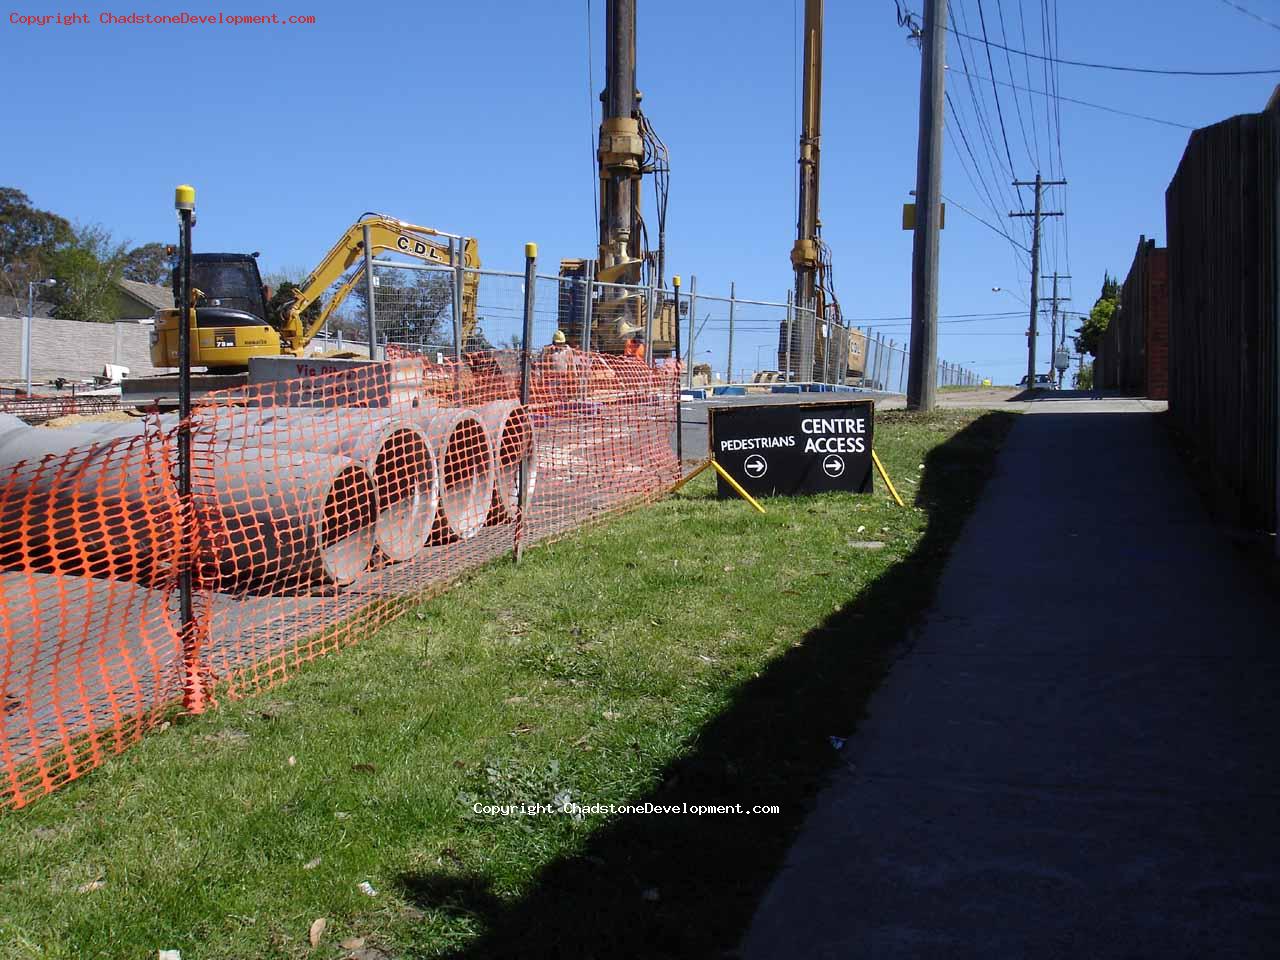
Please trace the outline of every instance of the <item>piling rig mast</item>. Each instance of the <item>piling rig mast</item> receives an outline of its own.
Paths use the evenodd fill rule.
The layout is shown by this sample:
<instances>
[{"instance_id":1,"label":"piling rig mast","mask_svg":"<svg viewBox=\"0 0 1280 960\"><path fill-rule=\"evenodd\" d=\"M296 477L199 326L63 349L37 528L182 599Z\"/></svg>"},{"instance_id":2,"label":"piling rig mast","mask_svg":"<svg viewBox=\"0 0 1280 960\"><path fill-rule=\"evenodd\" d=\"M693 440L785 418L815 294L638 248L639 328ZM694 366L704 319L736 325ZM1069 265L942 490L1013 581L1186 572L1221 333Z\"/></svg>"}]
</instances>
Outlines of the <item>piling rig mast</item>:
<instances>
[{"instance_id":1,"label":"piling rig mast","mask_svg":"<svg viewBox=\"0 0 1280 960\"><path fill-rule=\"evenodd\" d=\"M778 364L788 380L810 378L815 361L823 357L829 328L845 324L834 290L831 251L822 239L819 206L823 30L823 0L805 0L802 126L799 143L799 179L797 232L791 255L795 276L795 303L798 308L812 310L812 314L797 315L790 324L784 322L780 329ZM854 356L842 358L852 370Z\"/></svg>"},{"instance_id":2,"label":"piling rig mast","mask_svg":"<svg viewBox=\"0 0 1280 960\"><path fill-rule=\"evenodd\" d=\"M602 114L597 151L599 188L598 247L596 260L561 260L560 276L578 280L593 278L600 283L621 285L599 289L593 302L591 346L606 352L621 352L628 337L648 329L648 303L641 286L662 288L665 266L665 228L669 172L668 151L640 107L642 96L636 85L636 0L606 0L606 86L601 94ZM559 324L573 344L582 345L585 316L580 286L575 284L560 299ZM654 303L651 351L661 354L673 351L676 313L671 303ZM657 249L650 249L648 228L643 215L642 184L644 175L653 176L657 233Z\"/></svg>"}]
</instances>

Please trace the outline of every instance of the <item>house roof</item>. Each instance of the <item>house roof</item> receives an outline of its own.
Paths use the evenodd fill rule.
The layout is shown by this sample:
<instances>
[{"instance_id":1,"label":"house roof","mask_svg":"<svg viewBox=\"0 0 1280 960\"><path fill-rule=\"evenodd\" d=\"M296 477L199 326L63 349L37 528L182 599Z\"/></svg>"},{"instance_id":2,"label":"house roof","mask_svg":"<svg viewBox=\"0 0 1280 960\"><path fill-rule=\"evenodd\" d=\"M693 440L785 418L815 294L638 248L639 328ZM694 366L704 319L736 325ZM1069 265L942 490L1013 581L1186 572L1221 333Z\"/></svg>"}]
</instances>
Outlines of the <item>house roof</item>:
<instances>
[{"instance_id":1,"label":"house roof","mask_svg":"<svg viewBox=\"0 0 1280 960\"><path fill-rule=\"evenodd\" d=\"M116 282L119 288L131 297L156 310L168 309L173 307L173 294L167 286L156 285L125 279L121 279Z\"/></svg>"},{"instance_id":2,"label":"house roof","mask_svg":"<svg viewBox=\"0 0 1280 960\"><path fill-rule=\"evenodd\" d=\"M27 316L28 301L25 296L0 295L0 316L11 317L23 317ZM45 318L50 317L54 304L36 298L33 307L33 316L37 318Z\"/></svg>"}]
</instances>

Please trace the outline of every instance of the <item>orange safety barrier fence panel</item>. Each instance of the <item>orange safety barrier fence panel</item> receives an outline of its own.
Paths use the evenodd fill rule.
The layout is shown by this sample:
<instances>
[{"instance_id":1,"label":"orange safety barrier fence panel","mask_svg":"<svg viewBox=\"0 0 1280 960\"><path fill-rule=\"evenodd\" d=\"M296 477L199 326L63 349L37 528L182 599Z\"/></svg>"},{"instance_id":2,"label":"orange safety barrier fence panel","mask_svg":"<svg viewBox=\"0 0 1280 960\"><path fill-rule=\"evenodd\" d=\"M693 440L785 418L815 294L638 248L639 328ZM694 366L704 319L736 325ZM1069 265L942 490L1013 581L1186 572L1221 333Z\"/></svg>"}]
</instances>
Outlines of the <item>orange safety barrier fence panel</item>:
<instances>
[{"instance_id":1,"label":"orange safety barrier fence panel","mask_svg":"<svg viewBox=\"0 0 1280 960\"><path fill-rule=\"evenodd\" d=\"M184 521L167 452L155 435L117 439L10 424L0 429L0 806L19 807L98 766L106 756L120 752L155 724L163 707L180 695L181 649L169 599L185 554Z\"/></svg>"},{"instance_id":2,"label":"orange safety barrier fence panel","mask_svg":"<svg viewBox=\"0 0 1280 960\"><path fill-rule=\"evenodd\" d=\"M672 444L678 388L676 369L606 355L564 350L529 357L529 403L520 403L521 351L479 350L454 361L399 349L383 364L363 365L313 378L259 383L207 396L192 412L192 497L185 505L176 493L177 426L171 418L54 430L0 417L0 806L19 807L91 770L138 739L185 696L190 707L271 687L312 659L349 644L480 564L663 493L679 475ZM182 570L192 572L195 623L180 624L177 585Z\"/></svg>"}]
</instances>

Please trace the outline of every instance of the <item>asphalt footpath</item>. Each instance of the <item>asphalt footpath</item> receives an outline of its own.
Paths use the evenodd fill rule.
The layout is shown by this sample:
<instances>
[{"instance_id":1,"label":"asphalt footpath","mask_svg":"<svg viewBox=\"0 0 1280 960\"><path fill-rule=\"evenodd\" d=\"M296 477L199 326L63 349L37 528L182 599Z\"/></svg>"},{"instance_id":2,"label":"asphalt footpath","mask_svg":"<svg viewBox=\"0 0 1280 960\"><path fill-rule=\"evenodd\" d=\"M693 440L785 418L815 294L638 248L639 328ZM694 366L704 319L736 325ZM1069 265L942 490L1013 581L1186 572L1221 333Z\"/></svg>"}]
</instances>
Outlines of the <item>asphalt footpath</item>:
<instances>
[{"instance_id":1,"label":"asphalt footpath","mask_svg":"<svg viewBox=\"0 0 1280 960\"><path fill-rule=\"evenodd\" d=\"M822 795L761 904L742 946L742 958L959 957L1232 958L1280 956L1280 607L1260 576L1210 521L1150 402L1061 398L1028 404L999 456L996 471L947 564L933 608L896 662L857 733L842 750L847 761Z\"/></svg>"}]
</instances>

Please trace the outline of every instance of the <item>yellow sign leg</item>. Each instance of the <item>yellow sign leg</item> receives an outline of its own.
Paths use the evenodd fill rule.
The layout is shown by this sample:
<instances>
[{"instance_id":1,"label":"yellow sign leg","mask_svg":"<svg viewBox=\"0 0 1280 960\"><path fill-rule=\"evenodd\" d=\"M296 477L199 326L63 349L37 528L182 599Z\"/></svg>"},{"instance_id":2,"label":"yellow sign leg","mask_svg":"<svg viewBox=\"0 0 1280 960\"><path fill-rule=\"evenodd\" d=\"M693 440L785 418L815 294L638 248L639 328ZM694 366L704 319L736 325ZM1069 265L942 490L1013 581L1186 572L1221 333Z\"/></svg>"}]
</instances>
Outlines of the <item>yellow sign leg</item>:
<instances>
[{"instance_id":1,"label":"yellow sign leg","mask_svg":"<svg viewBox=\"0 0 1280 960\"><path fill-rule=\"evenodd\" d=\"M905 507L906 505L898 493L877 454L873 448L872 453L873 462L891 494L896 502L901 507Z\"/></svg>"},{"instance_id":2,"label":"yellow sign leg","mask_svg":"<svg viewBox=\"0 0 1280 960\"><path fill-rule=\"evenodd\" d=\"M766 512L762 505L757 501L720 465L713 458L709 462L717 472L731 487L739 496L745 500L761 514Z\"/></svg>"},{"instance_id":3,"label":"yellow sign leg","mask_svg":"<svg viewBox=\"0 0 1280 960\"><path fill-rule=\"evenodd\" d=\"M748 493L742 488L740 484L711 457L709 457L672 487L670 492L674 493L691 480L709 468L714 468L740 497L745 500L762 515L767 511Z\"/></svg>"}]
</instances>

